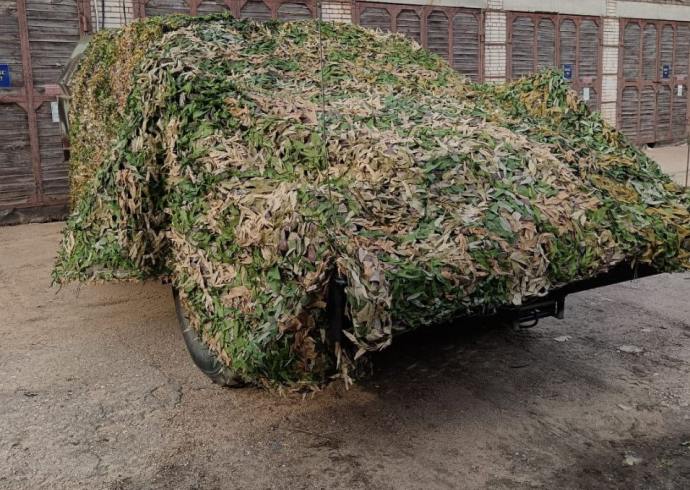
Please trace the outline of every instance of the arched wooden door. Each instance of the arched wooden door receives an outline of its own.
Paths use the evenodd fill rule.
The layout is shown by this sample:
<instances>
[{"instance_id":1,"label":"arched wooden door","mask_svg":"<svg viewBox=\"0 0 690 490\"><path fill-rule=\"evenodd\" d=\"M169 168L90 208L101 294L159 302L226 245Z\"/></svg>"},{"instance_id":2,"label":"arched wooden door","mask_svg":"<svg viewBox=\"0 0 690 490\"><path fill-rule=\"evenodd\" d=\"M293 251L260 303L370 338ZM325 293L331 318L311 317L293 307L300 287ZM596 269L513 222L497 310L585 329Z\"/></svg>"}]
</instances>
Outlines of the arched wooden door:
<instances>
[{"instance_id":1,"label":"arched wooden door","mask_svg":"<svg viewBox=\"0 0 690 490\"><path fill-rule=\"evenodd\" d=\"M59 89L56 82L80 37L91 30L87 2L80 0L6 0L0 4L0 70L2 79L0 83L0 223L6 222L6 218L13 213L30 214L30 209L47 207L64 210L68 196L68 166L64 159L59 123L55 121L53 109Z\"/></svg>"},{"instance_id":2,"label":"arched wooden door","mask_svg":"<svg viewBox=\"0 0 690 490\"><path fill-rule=\"evenodd\" d=\"M626 20L621 21L621 46L619 57L619 128L637 144L678 141L686 138L688 126L688 79L690 64L690 24L664 21Z\"/></svg>"},{"instance_id":3,"label":"arched wooden door","mask_svg":"<svg viewBox=\"0 0 690 490\"><path fill-rule=\"evenodd\" d=\"M317 17L316 0L311 0L135 0L135 17L147 17L181 13L195 15L201 15L218 12L227 11L237 18L246 18L258 21L274 19L290 21L295 20L303 20Z\"/></svg>"},{"instance_id":4,"label":"arched wooden door","mask_svg":"<svg viewBox=\"0 0 690 490\"><path fill-rule=\"evenodd\" d=\"M537 14L512 12L508 18L508 34L509 44L507 60L507 74L509 79L514 79L534 73L546 67L554 67L562 71L569 80L573 88L588 105L592 109L599 109L601 104L602 78L602 19L595 17L572 16L549 14Z\"/></svg>"},{"instance_id":5,"label":"arched wooden door","mask_svg":"<svg viewBox=\"0 0 690 490\"><path fill-rule=\"evenodd\" d=\"M424 6L365 2L356 2L354 12L354 23L368 28L401 33L413 39L427 49L447 60L455 70L474 81L483 81L484 38L483 31L483 14L482 10L450 7Z\"/></svg>"}]
</instances>

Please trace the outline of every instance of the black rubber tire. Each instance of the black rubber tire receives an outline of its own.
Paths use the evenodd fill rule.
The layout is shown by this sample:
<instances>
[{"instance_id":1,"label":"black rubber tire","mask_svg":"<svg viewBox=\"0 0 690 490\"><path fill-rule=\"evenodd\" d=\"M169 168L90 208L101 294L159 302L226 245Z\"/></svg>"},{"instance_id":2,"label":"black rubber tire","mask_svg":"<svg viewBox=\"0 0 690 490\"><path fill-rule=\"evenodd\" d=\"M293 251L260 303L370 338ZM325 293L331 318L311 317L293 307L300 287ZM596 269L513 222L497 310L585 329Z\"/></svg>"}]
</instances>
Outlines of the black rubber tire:
<instances>
[{"instance_id":1,"label":"black rubber tire","mask_svg":"<svg viewBox=\"0 0 690 490\"><path fill-rule=\"evenodd\" d=\"M186 346L193 361L200 370L210 378L213 382L222 386L235 387L241 387L246 385L242 381L235 373L216 358L209 348L197 335L194 329L190 327L188 317L184 308L181 303L178 291L173 287L173 295L178 321Z\"/></svg>"}]
</instances>

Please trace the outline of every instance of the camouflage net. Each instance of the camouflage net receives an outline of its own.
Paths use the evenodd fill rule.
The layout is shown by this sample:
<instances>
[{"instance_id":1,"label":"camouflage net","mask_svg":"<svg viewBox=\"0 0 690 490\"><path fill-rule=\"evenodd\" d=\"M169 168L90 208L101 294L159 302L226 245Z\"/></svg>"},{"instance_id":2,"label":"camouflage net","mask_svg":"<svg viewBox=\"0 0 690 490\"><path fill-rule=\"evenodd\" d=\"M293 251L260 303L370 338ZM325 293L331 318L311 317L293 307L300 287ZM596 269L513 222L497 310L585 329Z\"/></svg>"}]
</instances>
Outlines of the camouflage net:
<instances>
[{"instance_id":1,"label":"camouflage net","mask_svg":"<svg viewBox=\"0 0 690 490\"><path fill-rule=\"evenodd\" d=\"M180 16L147 19L115 32L99 32L86 51L72 87L71 120L73 207L54 272L55 282L171 278L195 327L219 359L247 382L293 389L314 388L335 377L350 382L368 352L389 346L394 333L524 302L570 282L599 275L620 262L648 263L661 272L690 269L690 195L582 102L557 72L548 71L502 86L472 84L451 70L445 62L400 36L375 33L351 25L323 24L324 71L320 67L318 24L314 22L257 24L214 15L195 18ZM326 314L328 282L337 270L346 277L347 314L351 322L343 348L330 344ZM325 113L321 107L322 74L325 91Z\"/></svg>"}]
</instances>

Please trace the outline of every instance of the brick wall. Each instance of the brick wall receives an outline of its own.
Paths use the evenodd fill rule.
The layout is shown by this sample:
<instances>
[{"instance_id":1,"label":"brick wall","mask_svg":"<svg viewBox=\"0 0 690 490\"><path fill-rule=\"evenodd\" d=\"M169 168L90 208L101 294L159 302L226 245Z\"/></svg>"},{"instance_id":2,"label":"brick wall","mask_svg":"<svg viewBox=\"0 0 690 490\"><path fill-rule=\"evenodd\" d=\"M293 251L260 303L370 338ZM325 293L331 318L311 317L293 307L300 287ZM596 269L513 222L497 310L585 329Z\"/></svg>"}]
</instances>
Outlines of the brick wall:
<instances>
[{"instance_id":1,"label":"brick wall","mask_svg":"<svg viewBox=\"0 0 690 490\"><path fill-rule=\"evenodd\" d=\"M506 81L507 47L507 17L506 13L502 11L503 7L503 0L488 0L488 9L485 15L485 54L484 73L485 81L492 83L500 83Z\"/></svg>"},{"instance_id":2,"label":"brick wall","mask_svg":"<svg viewBox=\"0 0 690 490\"><path fill-rule=\"evenodd\" d=\"M617 0L607 0L606 11L606 17L603 22L603 62L601 105L600 109L603 117L610 124L617 125L618 93L618 75L619 53L619 37L620 23L617 17Z\"/></svg>"},{"instance_id":3,"label":"brick wall","mask_svg":"<svg viewBox=\"0 0 690 490\"><path fill-rule=\"evenodd\" d=\"M324 1L322 4L322 16L325 21L332 21L350 23L352 22L352 4L348 1Z\"/></svg>"}]
</instances>

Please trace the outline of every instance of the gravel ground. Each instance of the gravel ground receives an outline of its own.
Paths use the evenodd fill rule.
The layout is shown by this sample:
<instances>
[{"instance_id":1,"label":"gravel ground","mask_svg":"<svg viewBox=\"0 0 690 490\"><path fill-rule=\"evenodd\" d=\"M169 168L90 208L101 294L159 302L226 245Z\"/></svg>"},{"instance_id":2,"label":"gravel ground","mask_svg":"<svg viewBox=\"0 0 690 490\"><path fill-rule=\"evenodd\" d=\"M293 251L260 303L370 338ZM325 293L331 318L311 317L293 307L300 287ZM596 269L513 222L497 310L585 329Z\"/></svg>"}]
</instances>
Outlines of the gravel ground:
<instances>
[{"instance_id":1,"label":"gravel ground","mask_svg":"<svg viewBox=\"0 0 690 490\"><path fill-rule=\"evenodd\" d=\"M690 275L664 275L568 297L566 321L546 320L530 331L513 332L500 328L464 329L459 326L431 329L399 338L393 346L375 358L375 375L344 393L325 391L307 399L285 398L254 388L234 390L214 386L191 364L175 320L170 287L154 283L49 288L50 272L62 223L0 227L0 488L17 489L447 489L689 489L690 480ZM620 352L621 345L642 348L642 353Z\"/></svg>"}]
</instances>

